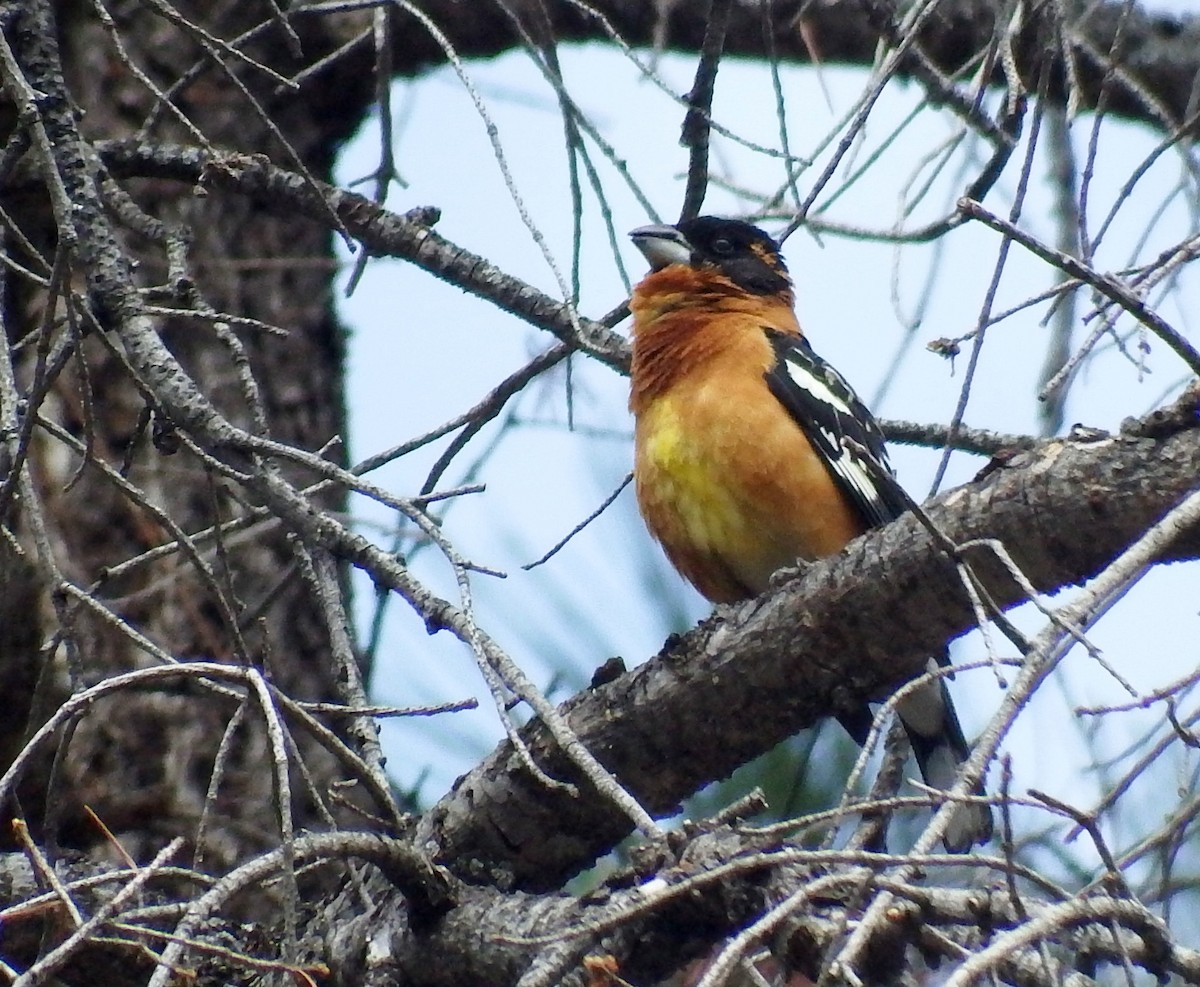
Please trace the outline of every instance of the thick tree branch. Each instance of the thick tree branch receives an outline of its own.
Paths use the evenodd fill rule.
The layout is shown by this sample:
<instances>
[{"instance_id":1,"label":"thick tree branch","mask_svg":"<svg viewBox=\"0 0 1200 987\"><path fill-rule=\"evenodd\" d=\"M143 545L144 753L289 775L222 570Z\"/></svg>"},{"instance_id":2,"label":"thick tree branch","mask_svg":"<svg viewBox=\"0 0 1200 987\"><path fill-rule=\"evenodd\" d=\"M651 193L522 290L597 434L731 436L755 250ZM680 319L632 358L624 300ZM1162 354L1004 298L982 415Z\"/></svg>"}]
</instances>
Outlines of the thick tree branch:
<instances>
[{"instance_id":1,"label":"thick tree branch","mask_svg":"<svg viewBox=\"0 0 1200 987\"><path fill-rule=\"evenodd\" d=\"M1105 110L1172 131L1188 120L1188 131L1196 127L1191 102L1200 49L1200 16L1152 13L1137 7L1123 14L1126 4L1111 0L1087 5L1024 4L1025 18L1011 41L1014 64L1025 81L1039 78L1043 59L1051 59L1052 99L1084 109L1095 108L1106 83ZM764 36L762 12L757 4L733 4L725 42L726 54L762 59L773 49L780 60L807 63L814 57L808 43L816 42L821 62L873 66L878 53L880 21L897 16L895 4L880 0L859 4L774 0L770 46ZM631 47L649 48L663 37L668 49L699 52L705 39L708 3L647 4L638 0L592 0L587 4L561 0L546 5L548 18L559 41L605 41L615 34ZM900 73L927 79L930 66L950 78L970 66L1010 31L1012 6L988 0L941 0L934 16L928 19ZM435 0L421 5L462 57L494 57L520 44L512 21L500 5L465 5L455 0ZM415 75L445 61L445 54L411 14L399 14L394 65L399 75ZM1120 71L1106 75L1104 61L1117 48ZM1003 85L1001 60L995 60L991 81ZM1063 25L1054 20L1062 10L1081 12ZM1063 63L1063 50L1070 50L1076 62L1069 73ZM1068 78L1078 89L1068 94ZM656 31L665 16L665 32Z\"/></svg>"},{"instance_id":2,"label":"thick tree branch","mask_svg":"<svg viewBox=\"0 0 1200 987\"><path fill-rule=\"evenodd\" d=\"M579 934L583 928L622 927L613 937L623 958L622 971L637 982L651 982L673 971L671 960L697 952L716 930L732 932L773 905L761 875L779 875L808 904L786 924L787 952L800 971L815 978L822 956L835 946L857 914L859 886L854 874L856 865L884 872L901 859L884 854L805 851L786 846L760 853L748 848L729 858L725 852L736 841L722 834L687 848L685 864L666 870L666 885L647 895L637 888L580 905L545 895L525 901L523 910L507 897L496 910L475 901L427 940L406 939L405 949L414 984L436 987L457 981L422 973L435 967L431 960L465 940L466 922L484 922L495 931L496 955L523 960L515 928L537 929L545 941L560 940L576 961L584 952L604 953L609 943L597 936ZM995 930L992 945L960 967L951 983L973 982L982 970L991 970L1010 983L1031 987L1063 983L1082 966L1131 964L1163 978L1172 973L1193 984L1200 975L1200 952L1174 944L1163 923L1140 903L1102 894L1049 903L1030 897L1017 906L1008 891L933 887L891 879L885 874L872 882L896 895L887 931L863 973L863 983L890 983L896 978L898 958L906 947L917 947L931 964L961 959L962 937L982 927ZM950 862L944 856L919 859L920 865L936 875ZM582 975L561 978L574 964L560 963L554 983L583 984ZM1039 946L1051 941L1070 953L1050 961ZM975 862L1001 872L1006 864L1000 857ZM679 894L689 884L706 894ZM507 927L496 924L501 916L514 924Z\"/></svg>"},{"instance_id":3,"label":"thick tree branch","mask_svg":"<svg viewBox=\"0 0 1200 987\"><path fill-rule=\"evenodd\" d=\"M915 857L847 850L810 850L765 831L722 828L678 835L669 858L641 875L623 874L603 892L581 897L564 893L534 894L461 884L442 872L431 872L404 843L365 833L320 834L300 838L294 848L297 861L336 872L355 865L359 873L337 893L314 903L304 940L336 984L442 987L467 983L511 984L544 970L540 983L582 984L581 956L615 953L623 974L639 983L653 982L677 968L683 958L707 953L714 937L739 929L790 894L806 897L810 906L792 914L777 939L799 969L811 974L859 910L862 877L896 897L888 925L864 975L881 984L895 976L894 951L915 946L930 962L962 960L961 948L981 925L992 931L992 945L983 962L1008 982L1027 987L1055 985L1082 963L1130 963L1157 975L1174 974L1193 984L1200 978L1200 954L1174 943L1160 922L1139 903L1100 891L1063 898L1002 856L977 856L969 862L976 875L1011 873L1013 885L983 880L966 889L944 885L958 880L962 859L943 854ZM117 899L140 873L77 863L63 869L63 888L91 912L110 911L111 928L128 936L152 929L154 909L119 910ZM37 939L43 912L60 904L52 894L40 894L26 857L11 853L0 856L0 869L26 903L8 914L8 940ZM214 884L189 906L194 922L245 890L268 884L285 866L279 850L256 858ZM201 933L190 938L200 948L176 956L192 962L217 951L234 970L255 958ZM155 885L151 895L165 901L202 875L167 867L145 877ZM105 969L106 984L144 984L146 965L139 958L122 969ZM74 960L90 971L107 962L104 944L83 943ZM922 880L897 880L894 869L915 863L923 868ZM405 899L399 887L440 893L437 901ZM1045 940L1059 945L1053 964L1037 948Z\"/></svg>"},{"instance_id":4,"label":"thick tree branch","mask_svg":"<svg viewBox=\"0 0 1200 987\"><path fill-rule=\"evenodd\" d=\"M652 812L670 814L681 799L813 722L883 693L921 670L927 654L975 624L973 611L953 564L934 536L910 515L853 543L844 553L814 565L764 598L706 621L643 666L571 701L564 708L577 735ZM1200 473L1200 425L1194 391L1176 408L1098 442L1049 441L1016 456L978 481L927 504L929 518L955 545L982 539L999 539L1037 590L1047 592L1088 579L1194 488ZM440 860L483 873L509 872L519 887L553 887L613 845L629 830L621 815L595 797L568 798L546 790L526 775L505 745L457 784L421 823L421 844L437 846ZM999 606L1021 602L1022 592L986 549L973 549L967 556ZM536 723L526 732L530 747L551 773L574 778ZM1178 558L1200 555L1199 531L1177 547Z\"/></svg>"}]
</instances>

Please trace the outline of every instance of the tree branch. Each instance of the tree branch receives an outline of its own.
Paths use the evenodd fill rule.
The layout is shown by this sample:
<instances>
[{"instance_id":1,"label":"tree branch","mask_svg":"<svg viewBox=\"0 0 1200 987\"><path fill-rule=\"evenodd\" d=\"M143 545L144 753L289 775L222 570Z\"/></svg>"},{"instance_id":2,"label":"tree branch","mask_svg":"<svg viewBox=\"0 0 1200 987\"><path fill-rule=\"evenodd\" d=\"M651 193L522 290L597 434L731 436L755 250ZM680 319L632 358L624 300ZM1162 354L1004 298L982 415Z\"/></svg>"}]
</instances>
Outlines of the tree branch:
<instances>
[{"instance_id":1,"label":"tree branch","mask_svg":"<svg viewBox=\"0 0 1200 987\"><path fill-rule=\"evenodd\" d=\"M564 342L625 373L630 361L626 341L603 324L579 317L580 335L573 326L569 307L494 266L489 261L439 236L432 228L439 217L438 209L423 207L402 215L391 212L362 196L319 182L308 182L259 155L216 155L198 148L133 140L101 142L96 147L113 175L165 178L254 197L264 208L275 213L300 213L325 226L332 213L371 254L399 257L551 333Z\"/></svg>"},{"instance_id":2,"label":"tree branch","mask_svg":"<svg viewBox=\"0 0 1200 987\"><path fill-rule=\"evenodd\" d=\"M1106 111L1171 131L1186 122L1188 132L1196 128L1191 99L1200 48L1200 16L1154 13L1113 0L1087 5L1077 19L1060 24L1055 19L1062 5L1044 4L1028 14L1012 42L1014 65L1024 80L1039 78L1045 58L1051 60L1051 99L1064 106L1070 97L1073 109L1094 109L1103 97ZM875 63L880 37L872 22L882 4L809 3L798 0L774 0L771 45L779 60L808 64L813 59L808 43L816 39L821 61L870 67ZM1007 6L988 0L942 0L919 33L915 50L901 67L900 74L921 78L930 65L951 78L972 64L1008 31ZM563 0L547 5L549 21L559 42L604 41L618 35L630 48L650 48L655 44L659 5L623 0L593 0L586 4ZM456 0L435 0L421 6L463 57L494 57L520 43L501 5L463 5ZM445 61L444 53L410 14L397 16L395 68L398 75L415 76ZM759 6L733 3L725 41L725 54L762 59L769 53ZM708 4L689 2L670 5L664 44L668 49L693 53L703 49ZM1120 71L1106 75L1106 60L1120 31ZM988 82L1003 86L1003 67L998 59ZM1071 51L1077 64L1068 71L1062 53Z\"/></svg>"},{"instance_id":3,"label":"tree branch","mask_svg":"<svg viewBox=\"0 0 1200 987\"><path fill-rule=\"evenodd\" d=\"M654 660L566 703L563 709L580 740L654 813L669 814L688 795L817 720L881 695L923 669L927 654L975 625L972 606L940 541L912 516L858 539L838 556L819 562L763 598L715 617L667 645ZM1195 487L1200 470L1200 423L1195 389L1178 406L1098 442L1048 441L927 505L928 515L941 534L957 544L998 538L1038 591L1047 592L1087 580ZM467 861L481 872L508 871L519 887L552 888L618 842L629 830L627 821L595 795L568 798L540 786L519 768L511 750L503 744L424 817L420 829L421 845L436 846L439 859L451 866ZM966 556L999 606L1020 603L1023 592L987 550L973 548ZM552 775L576 779L536 722L525 733L529 747ZM1199 531L1177 545L1178 558L1200 555Z\"/></svg>"}]
</instances>

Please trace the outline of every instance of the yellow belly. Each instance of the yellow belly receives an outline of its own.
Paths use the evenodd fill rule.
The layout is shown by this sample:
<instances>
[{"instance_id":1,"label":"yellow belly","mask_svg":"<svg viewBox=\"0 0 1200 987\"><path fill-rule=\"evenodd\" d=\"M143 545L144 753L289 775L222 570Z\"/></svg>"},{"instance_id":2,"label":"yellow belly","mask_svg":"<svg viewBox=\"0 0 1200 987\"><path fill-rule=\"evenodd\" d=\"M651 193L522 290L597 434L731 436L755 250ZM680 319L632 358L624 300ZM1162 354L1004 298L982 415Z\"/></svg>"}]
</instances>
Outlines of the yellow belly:
<instances>
[{"instance_id":1,"label":"yellow belly","mask_svg":"<svg viewBox=\"0 0 1200 987\"><path fill-rule=\"evenodd\" d=\"M847 508L836 485L797 424L767 390L765 382L743 394L731 393L726 381L663 396L639 415L635 432L636 484L639 505L649 528L676 567L705 596L715 602L730 602L763 592L775 570L799 560L835 553L864 528L860 519Z\"/></svg>"}]
</instances>

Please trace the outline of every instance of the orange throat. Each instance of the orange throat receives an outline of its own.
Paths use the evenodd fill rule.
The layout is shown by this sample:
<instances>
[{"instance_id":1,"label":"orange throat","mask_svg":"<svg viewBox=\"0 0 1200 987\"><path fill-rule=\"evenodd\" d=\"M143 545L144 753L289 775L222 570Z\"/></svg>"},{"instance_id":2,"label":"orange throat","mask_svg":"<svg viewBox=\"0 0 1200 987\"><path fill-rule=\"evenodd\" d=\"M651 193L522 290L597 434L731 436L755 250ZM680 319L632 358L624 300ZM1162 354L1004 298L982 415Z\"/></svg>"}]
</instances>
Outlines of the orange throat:
<instances>
[{"instance_id":1,"label":"orange throat","mask_svg":"<svg viewBox=\"0 0 1200 987\"><path fill-rule=\"evenodd\" d=\"M633 315L631 409L636 415L652 399L669 391L684 377L706 376L708 371L728 359L747 360L766 371L774 360L766 329L800 334L794 311L792 290L770 295L749 294L724 276L682 265L672 265L648 275L636 288L629 304Z\"/></svg>"}]
</instances>

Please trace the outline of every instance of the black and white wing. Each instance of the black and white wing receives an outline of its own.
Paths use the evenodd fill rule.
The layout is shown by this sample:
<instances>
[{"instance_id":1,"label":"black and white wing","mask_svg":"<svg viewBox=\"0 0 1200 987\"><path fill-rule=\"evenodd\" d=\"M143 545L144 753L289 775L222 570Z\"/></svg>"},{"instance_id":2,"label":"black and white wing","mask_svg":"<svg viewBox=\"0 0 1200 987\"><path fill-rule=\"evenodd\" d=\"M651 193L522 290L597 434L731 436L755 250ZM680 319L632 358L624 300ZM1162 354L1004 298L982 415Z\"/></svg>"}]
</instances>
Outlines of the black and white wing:
<instances>
[{"instance_id":1,"label":"black and white wing","mask_svg":"<svg viewBox=\"0 0 1200 987\"><path fill-rule=\"evenodd\" d=\"M895 479L887 458L884 437L875 419L843 377L816 354L802 337L769 329L767 333L776 354L775 364L765 375L769 389L803 430L834 478L871 526L883 525L904 513L911 505L911 500Z\"/></svg>"}]
</instances>

